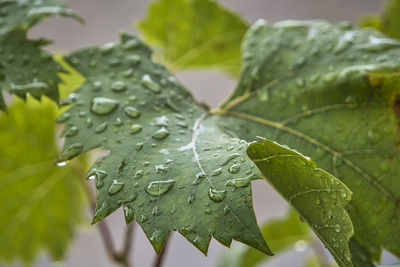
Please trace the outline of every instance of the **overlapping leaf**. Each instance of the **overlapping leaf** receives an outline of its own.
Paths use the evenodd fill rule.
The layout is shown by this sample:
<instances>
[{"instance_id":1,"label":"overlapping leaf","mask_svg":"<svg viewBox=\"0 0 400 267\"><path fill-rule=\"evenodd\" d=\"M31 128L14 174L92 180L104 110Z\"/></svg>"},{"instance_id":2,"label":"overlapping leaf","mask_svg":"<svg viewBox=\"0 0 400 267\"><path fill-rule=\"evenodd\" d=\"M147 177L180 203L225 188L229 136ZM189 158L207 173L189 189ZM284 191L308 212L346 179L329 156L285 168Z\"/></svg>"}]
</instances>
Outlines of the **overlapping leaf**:
<instances>
[{"instance_id":1,"label":"overlapping leaf","mask_svg":"<svg viewBox=\"0 0 400 267\"><path fill-rule=\"evenodd\" d=\"M65 253L76 226L82 215L82 198L81 185L72 168L55 166L54 159L58 153L56 145L54 122L56 115L56 107L47 99L41 104L29 97L26 103L17 99L10 106L8 114L0 114L0 201L1 205L0 228L0 261L22 260L26 263L31 263L40 252L45 251L49 253L54 260L60 260Z\"/></svg>"},{"instance_id":2,"label":"overlapping leaf","mask_svg":"<svg viewBox=\"0 0 400 267\"><path fill-rule=\"evenodd\" d=\"M398 148L399 80L397 71L400 66L400 43L371 30L357 30L345 24L332 25L322 21L286 21L271 25L261 21L253 26L247 35L244 45L244 62L241 81L233 95L219 112L241 138L252 140L253 136L260 135L297 149L302 153L315 159L319 166L338 177L346 184L353 193L353 199L346 208L350 214L355 230L355 238L375 260L379 259L382 246L396 255L400 255L400 193L399 186L400 160Z\"/></svg>"},{"instance_id":3,"label":"overlapping leaf","mask_svg":"<svg viewBox=\"0 0 400 267\"><path fill-rule=\"evenodd\" d=\"M248 155L254 161L265 177L276 189L299 213L323 242L340 266L352 266L349 247L348 243L353 234L353 228L351 220L344 208L348 203L351 198L351 192L346 186L333 176L321 169L317 168L315 162L294 151L279 145L270 141L264 140L264 142L251 144L248 149Z\"/></svg>"},{"instance_id":4,"label":"overlapping leaf","mask_svg":"<svg viewBox=\"0 0 400 267\"><path fill-rule=\"evenodd\" d=\"M61 1L57 0L33 1L11 0L0 0L0 110L5 110L6 106L3 99L2 90L6 90L24 99L28 93L39 100L43 94L58 102L58 90L57 85L60 81L57 72L63 70L52 58L50 54L42 50L41 47L49 42L45 40L31 40L27 38L27 30L41 20L47 17L56 15L72 17L79 19L76 14Z\"/></svg>"},{"instance_id":5,"label":"overlapping leaf","mask_svg":"<svg viewBox=\"0 0 400 267\"><path fill-rule=\"evenodd\" d=\"M173 69L194 68L214 68L221 69L235 75L239 73L241 64L240 45L243 37L248 28L248 24L244 21L238 15L219 5L216 1L208 0L161 0L150 5L147 17L139 22L138 26L147 41L157 46L156 55L159 58Z\"/></svg>"},{"instance_id":6,"label":"overlapping leaf","mask_svg":"<svg viewBox=\"0 0 400 267\"><path fill-rule=\"evenodd\" d=\"M97 205L93 222L98 222L117 209L122 206L128 223L134 218L141 226L157 252L160 252L171 230L178 231L205 254L212 236L228 247L233 239L241 241L266 253L270 253L257 224L252 207L250 181L260 176L256 167L246 156L247 143L238 139L232 139L222 132L215 117L207 117L206 111L196 104L188 91L162 67L151 60L150 50L134 37L122 34L120 44L109 43L100 47L89 48L69 55L66 60L86 78L85 83L66 100L73 103L72 107L60 116L58 120L67 124L63 133L66 138L64 150L59 157L59 161L65 161L98 146L110 151L109 155L95 163L88 175L89 179L94 179L97 189Z\"/></svg>"}]
</instances>

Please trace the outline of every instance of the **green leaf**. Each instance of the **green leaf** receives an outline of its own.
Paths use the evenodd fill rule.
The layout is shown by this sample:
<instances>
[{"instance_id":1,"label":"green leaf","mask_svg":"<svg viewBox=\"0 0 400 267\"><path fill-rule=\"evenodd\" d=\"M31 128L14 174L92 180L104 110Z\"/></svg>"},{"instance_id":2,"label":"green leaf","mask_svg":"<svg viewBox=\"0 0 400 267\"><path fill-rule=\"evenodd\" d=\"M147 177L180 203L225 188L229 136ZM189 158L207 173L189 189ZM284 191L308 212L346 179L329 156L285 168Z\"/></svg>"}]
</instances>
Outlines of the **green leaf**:
<instances>
[{"instance_id":1,"label":"green leaf","mask_svg":"<svg viewBox=\"0 0 400 267\"><path fill-rule=\"evenodd\" d=\"M275 255L290 247L296 242L302 240L307 242L310 238L310 232L308 226L300 221L298 213L291 209L284 217L268 221L261 228L264 237L268 242ZM243 266L250 267L256 266L261 263L271 258L250 247L246 246L236 246L224 252L217 267L239 267Z\"/></svg>"},{"instance_id":2,"label":"green leaf","mask_svg":"<svg viewBox=\"0 0 400 267\"><path fill-rule=\"evenodd\" d=\"M360 23L359 23L361 27L370 27L375 28L393 38L400 39L400 0L391 0L386 3L381 15L367 15L360 18Z\"/></svg>"},{"instance_id":3,"label":"green leaf","mask_svg":"<svg viewBox=\"0 0 400 267\"><path fill-rule=\"evenodd\" d=\"M285 144L316 160L320 167L333 174L346 184L353 193L353 199L346 208L350 214L355 230L355 238L375 260L379 259L382 247L399 256L400 252L400 194L399 185L400 161L398 145L399 91L400 43L371 30L359 30L342 23L334 25L321 21L286 21L271 25L260 21L253 26L247 35L244 46L244 62L241 81L235 92L219 113L224 114L223 118L240 137L249 140L258 134L281 144Z\"/></svg>"},{"instance_id":4,"label":"green leaf","mask_svg":"<svg viewBox=\"0 0 400 267\"><path fill-rule=\"evenodd\" d=\"M231 11L219 5L216 1L208 0L160 0L150 5L148 12L147 17L139 22L138 26L143 34L145 40L156 46L156 58L169 65L170 69L203 68L214 68L223 70L234 75L238 75L241 63L240 48L241 41L248 28L248 24L240 17Z\"/></svg>"},{"instance_id":5,"label":"green leaf","mask_svg":"<svg viewBox=\"0 0 400 267\"><path fill-rule=\"evenodd\" d=\"M82 213L83 196L79 180L71 167L57 167L54 162L58 152L56 145L54 121L56 114L56 107L48 99L44 99L42 104L28 97L26 104L21 100L17 99L10 105L8 114L0 114L0 201L1 205L0 228L0 261L10 262L16 260L21 260L26 263L31 263L40 252L45 251L49 253L54 260L59 260L64 256L70 240L73 236L75 227L81 219Z\"/></svg>"},{"instance_id":6,"label":"green leaf","mask_svg":"<svg viewBox=\"0 0 400 267\"><path fill-rule=\"evenodd\" d=\"M161 66L153 62L150 57L151 51L134 37L122 33L120 45L111 43L75 52L66 58L69 63L87 79L82 86L68 97L67 102L75 103L57 121L66 123L62 136L66 137L64 149L57 160L65 161L94 148L100 147L110 152L107 156L98 160L88 174L89 179L94 179L97 189L97 203L93 223L97 223L122 205L127 223L134 219L140 224L158 254L162 249L171 230L178 231L205 254L212 236L228 247L233 239L243 242L265 253L271 254L258 227L252 207L250 180L259 178L260 174L254 164L246 156L247 142L233 139L222 132L217 117L208 117L206 111L195 103L189 92L169 73Z\"/></svg>"},{"instance_id":7,"label":"green leaf","mask_svg":"<svg viewBox=\"0 0 400 267\"><path fill-rule=\"evenodd\" d=\"M38 99L43 95L47 96L57 102L59 95L57 86L60 80L56 73L64 70L52 59L51 54L42 50L42 46L48 44L48 40L31 40L27 38L27 30L34 25L46 17L57 15L71 17L75 18L79 20L79 17L61 1L55 0L36 1L8 0L0 0L0 106L0 110L6 110L6 106L2 94L2 90L6 90L24 99L28 94Z\"/></svg>"},{"instance_id":8,"label":"green leaf","mask_svg":"<svg viewBox=\"0 0 400 267\"><path fill-rule=\"evenodd\" d=\"M299 213L323 242L340 266L352 266L350 257L350 253L348 243L353 233L353 227L349 216L344 208L351 198L352 193L346 186L333 176L321 169L317 168L315 162L294 151L279 145L265 139L263 143L254 143L249 146L247 152L249 156L256 164L264 176L276 189Z\"/></svg>"}]
</instances>

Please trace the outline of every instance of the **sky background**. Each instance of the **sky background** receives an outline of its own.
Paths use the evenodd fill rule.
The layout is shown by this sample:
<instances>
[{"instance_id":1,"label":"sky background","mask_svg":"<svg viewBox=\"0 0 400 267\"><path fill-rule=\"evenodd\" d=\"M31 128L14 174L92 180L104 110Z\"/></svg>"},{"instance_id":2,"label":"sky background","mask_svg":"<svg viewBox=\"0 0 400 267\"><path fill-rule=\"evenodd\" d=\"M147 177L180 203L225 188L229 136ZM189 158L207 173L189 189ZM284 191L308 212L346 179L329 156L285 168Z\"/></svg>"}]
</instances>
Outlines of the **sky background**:
<instances>
[{"instance_id":1,"label":"sky background","mask_svg":"<svg viewBox=\"0 0 400 267\"><path fill-rule=\"evenodd\" d=\"M55 41L53 45L46 48L53 52L66 52L92 45L98 45L112 41L118 42L120 30L138 34L133 23L145 16L147 7L151 0L69 0L70 6L86 20L85 26L74 21L60 18L51 18L33 28L29 33L30 37L45 37ZM287 19L325 19L331 22L348 21L355 23L360 15L379 12L384 1L379 0L231 0L220 0L221 3L240 14L246 20L251 23L261 18L271 22ZM197 99L206 102L215 108L231 91L235 85L235 80L220 73L205 71L185 71L177 73L178 79L191 90ZM90 266L103 267L112 266L106 255L96 227L89 225L89 218L79 230L76 238L71 245L66 262L60 265L71 266ZM169 244L164 267L178 267L182 266L199 267L214 266L221 252L227 249L214 240L210 244L208 258L204 255L177 233L173 233ZM278 216L283 214L287 206L285 202L267 183L258 181L252 183L255 209L259 224L267 219ZM135 267L146 267L151 265L155 253L138 225L134 232L135 238L133 245L134 254L132 258ZM278 256L262 265L266 267L288 266L295 267L303 265L303 259L310 249L300 252L293 250ZM118 210L106 219L112 229L117 247L121 244L125 227L122 211ZM43 255L37 262L37 266L52 266L51 262Z\"/></svg>"}]
</instances>

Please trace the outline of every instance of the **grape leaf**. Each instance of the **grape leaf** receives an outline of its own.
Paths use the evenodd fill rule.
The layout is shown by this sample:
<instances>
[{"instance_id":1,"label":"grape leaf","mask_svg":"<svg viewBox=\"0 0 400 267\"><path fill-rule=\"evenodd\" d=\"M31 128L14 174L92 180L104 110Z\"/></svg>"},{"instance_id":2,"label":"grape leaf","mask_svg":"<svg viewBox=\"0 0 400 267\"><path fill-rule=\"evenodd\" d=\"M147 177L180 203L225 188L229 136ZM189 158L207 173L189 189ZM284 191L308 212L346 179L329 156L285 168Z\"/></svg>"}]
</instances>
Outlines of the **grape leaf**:
<instances>
[{"instance_id":1,"label":"grape leaf","mask_svg":"<svg viewBox=\"0 0 400 267\"><path fill-rule=\"evenodd\" d=\"M248 28L248 24L238 15L219 5L216 1L208 0L160 0L150 5L148 12L147 17L139 22L138 26L146 41L156 46L156 57L169 66L170 69L199 68L214 68L223 70L231 74L235 75L239 74L241 64L240 47L241 41Z\"/></svg>"},{"instance_id":2,"label":"grape leaf","mask_svg":"<svg viewBox=\"0 0 400 267\"><path fill-rule=\"evenodd\" d=\"M249 156L256 164L264 176L276 189L299 213L323 242L340 266L352 266L348 243L353 234L353 227L349 216L344 208L351 198L352 193L346 186L333 176L329 174L321 169L317 168L315 162L294 151L279 145L265 139L263 143L254 143L250 145L247 152Z\"/></svg>"},{"instance_id":3,"label":"grape leaf","mask_svg":"<svg viewBox=\"0 0 400 267\"><path fill-rule=\"evenodd\" d=\"M54 260L60 260L64 255L74 232L74 228L81 219L82 213L83 196L80 182L72 168L55 166L54 159L58 153L55 137L54 120L56 116L55 104L44 98L42 105L31 98L27 98L27 102L17 99L9 106L9 114L0 114L0 168L0 201L2 208L2 213L0 217L0 261L22 260L26 263L31 263L42 250L47 251Z\"/></svg>"},{"instance_id":4,"label":"grape leaf","mask_svg":"<svg viewBox=\"0 0 400 267\"><path fill-rule=\"evenodd\" d=\"M393 38L400 39L400 0L389 0L385 5L384 9L380 15L366 15L361 17L359 23L361 27L370 27L375 28Z\"/></svg>"},{"instance_id":5,"label":"grape leaf","mask_svg":"<svg viewBox=\"0 0 400 267\"><path fill-rule=\"evenodd\" d=\"M375 260L379 259L382 247L399 256L400 252L400 204L399 175L400 171L398 143L399 91L400 42L390 39L373 30L359 30L343 23L334 25L321 21L286 21L271 25L261 21L253 26L245 38L244 49L244 62L241 81L235 92L219 112L240 138L250 140L256 135L261 135L282 144L286 144L315 159L319 166L333 174L344 182L354 194L351 202L346 207L351 217L355 230L355 238Z\"/></svg>"},{"instance_id":6,"label":"grape leaf","mask_svg":"<svg viewBox=\"0 0 400 267\"><path fill-rule=\"evenodd\" d=\"M264 224L261 228L263 234L275 255L290 247L296 242L302 240L307 242L310 238L310 232L308 226L300 221L298 213L291 209L286 215L281 218L270 220ZM249 267L253 267L269 259L269 257L250 247L241 245L233 247L225 252L221 257L217 267L239 267L244 266Z\"/></svg>"},{"instance_id":7,"label":"grape leaf","mask_svg":"<svg viewBox=\"0 0 400 267\"><path fill-rule=\"evenodd\" d=\"M196 104L188 91L162 67L151 60L151 51L137 39L123 33L119 44L112 43L79 51L67 56L66 61L87 79L66 101L72 103L71 108L61 115L57 121L66 123L62 136L66 139L63 150L58 159L61 163L96 147L111 151L106 157L98 160L88 174L88 179L94 179L97 189L97 203L93 223L97 223L122 205L127 223L134 219L139 223L156 251L161 251L171 230L178 231L205 254L212 236L228 247L233 239L243 242L267 254L271 253L258 227L252 206L250 181L260 177L258 170L246 155L247 143L230 137L222 132L217 117L210 117L202 107Z\"/></svg>"},{"instance_id":8,"label":"grape leaf","mask_svg":"<svg viewBox=\"0 0 400 267\"><path fill-rule=\"evenodd\" d=\"M6 90L24 99L28 93L39 100L43 94L58 102L58 84L60 80L56 73L64 70L52 59L52 55L40 48L49 42L46 40L31 40L27 38L27 30L34 25L46 17L56 15L71 17L80 20L78 16L61 1L57 0L33 1L11 0L0 0L0 110L6 110L6 106L2 94L2 90Z\"/></svg>"}]
</instances>

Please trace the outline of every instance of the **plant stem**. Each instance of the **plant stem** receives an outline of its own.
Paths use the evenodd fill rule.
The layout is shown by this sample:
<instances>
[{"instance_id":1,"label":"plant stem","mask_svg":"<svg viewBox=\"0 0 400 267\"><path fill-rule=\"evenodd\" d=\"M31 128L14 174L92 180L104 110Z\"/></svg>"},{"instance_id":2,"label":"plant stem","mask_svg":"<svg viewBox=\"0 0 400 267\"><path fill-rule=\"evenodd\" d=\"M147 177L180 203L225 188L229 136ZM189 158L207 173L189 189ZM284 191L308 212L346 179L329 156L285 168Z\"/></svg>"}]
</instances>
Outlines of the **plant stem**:
<instances>
[{"instance_id":1,"label":"plant stem","mask_svg":"<svg viewBox=\"0 0 400 267\"><path fill-rule=\"evenodd\" d=\"M165 255L167 248L169 239L168 238L160 254L158 256L157 254L153 264L153 267L161 267L163 263L164 257L165 259Z\"/></svg>"},{"instance_id":2,"label":"plant stem","mask_svg":"<svg viewBox=\"0 0 400 267\"><path fill-rule=\"evenodd\" d=\"M130 250L131 250L133 234L132 234L134 227L134 222L131 222L127 227L125 234L125 239L122 251L118 252L115 248L111 233L107 224L105 220L103 220L99 222L98 221L97 226L106 251L109 258L116 263L124 267L132 267L129 260ZM79 178L80 181L88 199L92 210L94 211L96 207L96 200L94 195L89 185L85 179L85 174L80 166L71 162L71 166Z\"/></svg>"}]
</instances>

